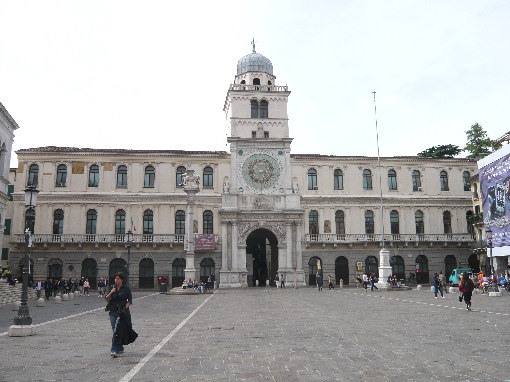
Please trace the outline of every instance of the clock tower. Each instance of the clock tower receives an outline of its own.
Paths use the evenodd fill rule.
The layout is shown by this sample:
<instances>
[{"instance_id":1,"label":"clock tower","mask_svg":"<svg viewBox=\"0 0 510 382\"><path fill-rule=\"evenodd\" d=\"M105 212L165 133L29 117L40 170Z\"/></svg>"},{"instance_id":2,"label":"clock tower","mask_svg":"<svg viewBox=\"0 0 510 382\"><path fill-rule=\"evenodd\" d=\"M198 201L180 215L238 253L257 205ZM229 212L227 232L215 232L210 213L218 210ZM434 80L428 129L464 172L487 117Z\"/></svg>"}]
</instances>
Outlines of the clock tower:
<instances>
[{"instance_id":1,"label":"clock tower","mask_svg":"<svg viewBox=\"0 0 510 382\"><path fill-rule=\"evenodd\" d=\"M289 136L287 104L290 93L287 86L276 86L271 60L256 52L253 41L253 52L239 59L234 83L229 86L224 108L228 125L231 160L231 179L225 178L221 212L222 222L222 269L220 275L220 286L240 286L244 283L249 286L267 281L274 282L274 276L284 277L286 282L304 282L301 253L302 219L303 212L300 207L300 195L297 186L293 187L290 158L290 147L292 140Z\"/></svg>"}]
</instances>

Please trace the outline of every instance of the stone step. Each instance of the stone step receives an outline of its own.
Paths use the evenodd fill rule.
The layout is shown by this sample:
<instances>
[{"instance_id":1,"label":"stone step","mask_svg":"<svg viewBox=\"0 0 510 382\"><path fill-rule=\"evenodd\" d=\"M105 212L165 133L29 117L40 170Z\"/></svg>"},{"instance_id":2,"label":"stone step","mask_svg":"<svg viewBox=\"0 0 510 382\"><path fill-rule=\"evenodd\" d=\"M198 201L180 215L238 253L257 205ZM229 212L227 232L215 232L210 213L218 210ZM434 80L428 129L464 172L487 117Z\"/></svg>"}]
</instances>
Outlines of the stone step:
<instances>
[{"instance_id":1,"label":"stone step","mask_svg":"<svg viewBox=\"0 0 510 382\"><path fill-rule=\"evenodd\" d=\"M3 279L0 279L0 305L12 304L13 303L21 300L22 288L22 283L18 283L14 286L8 284L7 280ZM28 298L36 300L37 295L35 290L29 287L28 292Z\"/></svg>"}]
</instances>

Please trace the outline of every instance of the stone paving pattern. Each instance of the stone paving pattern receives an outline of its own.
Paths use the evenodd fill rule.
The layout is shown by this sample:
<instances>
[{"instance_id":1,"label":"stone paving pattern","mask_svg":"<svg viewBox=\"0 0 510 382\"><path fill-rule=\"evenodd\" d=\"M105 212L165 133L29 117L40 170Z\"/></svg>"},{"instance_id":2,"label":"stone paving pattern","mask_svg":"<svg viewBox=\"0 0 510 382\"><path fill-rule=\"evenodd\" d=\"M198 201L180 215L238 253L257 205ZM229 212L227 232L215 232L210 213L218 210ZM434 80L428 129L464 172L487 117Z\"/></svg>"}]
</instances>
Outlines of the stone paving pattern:
<instances>
[{"instance_id":1,"label":"stone paving pattern","mask_svg":"<svg viewBox=\"0 0 510 382\"><path fill-rule=\"evenodd\" d=\"M454 293L446 294L446 299L435 300L432 292L427 289L396 292L367 292L353 288L318 291L312 288L282 289L250 288L246 290L220 290L141 368L131 381L441 381L510 381L509 351L510 347L510 293L498 298L473 295L473 310L469 313ZM124 376L184 319L210 295L179 296L135 292L132 312L134 327L140 336L135 343L126 347L126 353L116 360L110 357L111 328L104 308L104 300L96 297L83 297L57 305L50 301L44 308L36 308L31 300L30 310L35 324L82 312L88 313L38 326L36 336L19 338L0 335L0 381L118 381ZM5 332L16 314L7 307L0 307L0 331Z\"/></svg>"}]
</instances>

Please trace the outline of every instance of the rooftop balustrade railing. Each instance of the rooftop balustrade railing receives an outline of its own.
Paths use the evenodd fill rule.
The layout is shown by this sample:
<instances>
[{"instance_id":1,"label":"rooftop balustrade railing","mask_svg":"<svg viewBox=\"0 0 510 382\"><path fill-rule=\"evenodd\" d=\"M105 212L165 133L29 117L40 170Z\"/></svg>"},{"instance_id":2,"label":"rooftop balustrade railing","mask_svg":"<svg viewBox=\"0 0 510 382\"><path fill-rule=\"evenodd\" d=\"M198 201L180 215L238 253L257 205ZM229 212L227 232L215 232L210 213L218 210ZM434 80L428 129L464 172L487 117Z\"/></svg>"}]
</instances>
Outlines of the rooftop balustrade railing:
<instances>
[{"instance_id":1,"label":"rooftop balustrade railing","mask_svg":"<svg viewBox=\"0 0 510 382\"><path fill-rule=\"evenodd\" d=\"M465 233L461 234L384 234L384 241L390 243L423 242L462 242L471 243L474 241L473 236L469 233ZM377 242L382 241L383 235L381 234L305 234L305 243L318 243L322 244L333 243L354 243Z\"/></svg>"}]
</instances>

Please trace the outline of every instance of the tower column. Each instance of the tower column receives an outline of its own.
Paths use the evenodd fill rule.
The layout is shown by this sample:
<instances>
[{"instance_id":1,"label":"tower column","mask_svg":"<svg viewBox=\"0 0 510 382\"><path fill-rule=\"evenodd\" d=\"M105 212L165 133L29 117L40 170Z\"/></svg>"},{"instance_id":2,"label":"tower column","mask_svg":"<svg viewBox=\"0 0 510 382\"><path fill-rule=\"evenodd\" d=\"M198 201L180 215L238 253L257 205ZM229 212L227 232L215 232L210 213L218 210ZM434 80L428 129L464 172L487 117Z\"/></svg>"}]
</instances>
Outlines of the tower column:
<instances>
[{"instance_id":1,"label":"tower column","mask_svg":"<svg viewBox=\"0 0 510 382\"><path fill-rule=\"evenodd\" d=\"M228 249L228 237L227 224L226 222L222 222L221 227L222 231L222 259L221 270L227 270L228 268L228 261L227 257Z\"/></svg>"},{"instance_id":2,"label":"tower column","mask_svg":"<svg viewBox=\"0 0 510 382\"><path fill-rule=\"evenodd\" d=\"M286 224L286 257L287 255L286 262L286 268L290 271L291 268L292 270L292 223L288 222Z\"/></svg>"}]
</instances>

